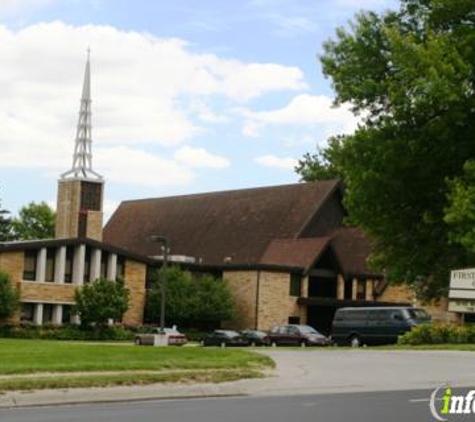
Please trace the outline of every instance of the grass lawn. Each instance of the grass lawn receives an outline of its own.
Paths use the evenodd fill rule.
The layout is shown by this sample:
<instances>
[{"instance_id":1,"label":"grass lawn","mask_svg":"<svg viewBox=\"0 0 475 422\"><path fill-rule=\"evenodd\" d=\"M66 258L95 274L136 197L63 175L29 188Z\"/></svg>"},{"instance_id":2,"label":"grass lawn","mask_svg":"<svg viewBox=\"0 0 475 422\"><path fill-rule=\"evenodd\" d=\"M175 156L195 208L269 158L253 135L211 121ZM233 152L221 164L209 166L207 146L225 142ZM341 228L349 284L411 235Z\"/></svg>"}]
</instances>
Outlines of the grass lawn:
<instances>
[{"instance_id":1,"label":"grass lawn","mask_svg":"<svg viewBox=\"0 0 475 422\"><path fill-rule=\"evenodd\" d=\"M270 358L247 350L191 347L177 348L138 347L133 345L29 340L0 339L0 391L19 389L54 388L119 385L146 384L157 382L220 382L262 376L262 370L273 367L274 363ZM53 376L50 373L62 373Z\"/></svg>"}]
</instances>

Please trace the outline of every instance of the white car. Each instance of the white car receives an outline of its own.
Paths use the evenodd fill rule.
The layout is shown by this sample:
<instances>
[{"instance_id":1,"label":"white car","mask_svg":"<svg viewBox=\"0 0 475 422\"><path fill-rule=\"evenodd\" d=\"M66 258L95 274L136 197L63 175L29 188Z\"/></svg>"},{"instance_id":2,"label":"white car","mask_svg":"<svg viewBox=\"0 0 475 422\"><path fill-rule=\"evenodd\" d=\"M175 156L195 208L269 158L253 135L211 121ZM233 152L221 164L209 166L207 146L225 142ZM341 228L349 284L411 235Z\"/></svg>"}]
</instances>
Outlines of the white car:
<instances>
[{"instance_id":1,"label":"white car","mask_svg":"<svg viewBox=\"0 0 475 422\"><path fill-rule=\"evenodd\" d=\"M164 331L167 339L168 345L173 346L182 346L187 343L187 339L185 335L181 333L174 327L170 328L165 328ZM134 339L134 343L137 345L150 345L152 346L157 344L157 336L161 334L160 328L155 328L152 333L141 334L137 334Z\"/></svg>"}]
</instances>

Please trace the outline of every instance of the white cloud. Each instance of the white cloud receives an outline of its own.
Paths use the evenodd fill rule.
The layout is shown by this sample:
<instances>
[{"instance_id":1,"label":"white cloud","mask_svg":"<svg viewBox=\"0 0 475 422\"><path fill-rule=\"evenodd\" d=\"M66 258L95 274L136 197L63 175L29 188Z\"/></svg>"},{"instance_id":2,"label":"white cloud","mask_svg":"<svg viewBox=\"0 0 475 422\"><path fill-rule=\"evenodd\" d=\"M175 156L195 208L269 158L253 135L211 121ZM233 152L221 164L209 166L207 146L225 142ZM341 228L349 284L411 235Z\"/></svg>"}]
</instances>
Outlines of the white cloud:
<instances>
[{"instance_id":1,"label":"white cloud","mask_svg":"<svg viewBox=\"0 0 475 422\"><path fill-rule=\"evenodd\" d=\"M210 54L198 54L183 40L170 38L164 39L133 31L122 31L109 26L88 25L79 27L57 22L36 24L16 30L0 25L0 55L2 62L0 69L0 167L40 168L53 172L65 171L70 165L83 73L86 46L92 47L92 72L94 160L96 169L116 182L149 185L190 183L195 174L176 159L167 159L150 152L154 147L176 148L204 129L194 122L221 123L228 117L212 110L207 102L216 97L224 99L235 106L268 93L307 88L302 73L298 68L269 63L247 63ZM225 166L222 157L207 156L205 151L198 150L200 159L209 160L205 166Z\"/></svg>"},{"instance_id":2,"label":"white cloud","mask_svg":"<svg viewBox=\"0 0 475 422\"><path fill-rule=\"evenodd\" d=\"M264 156L258 157L254 160L261 165L267 167L275 168L287 170L293 170L297 164L298 160L291 157L279 157L272 155L266 155Z\"/></svg>"},{"instance_id":3,"label":"white cloud","mask_svg":"<svg viewBox=\"0 0 475 422\"><path fill-rule=\"evenodd\" d=\"M188 146L184 146L175 152L175 160L179 163L187 167L194 168L204 168L221 169L226 168L230 166L229 160L223 157L211 154L203 148L193 148Z\"/></svg>"},{"instance_id":4,"label":"white cloud","mask_svg":"<svg viewBox=\"0 0 475 422\"><path fill-rule=\"evenodd\" d=\"M242 134L247 137L251 137L255 138L260 136L259 125L259 124L254 121L247 120L244 124L242 128Z\"/></svg>"},{"instance_id":5,"label":"white cloud","mask_svg":"<svg viewBox=\"0 0 475 422\"><path fill-rule=\"evenodd\" d=\"M243 129L244 134L248 133L255 134L259 132L259 126L272 125L328 126L331 133L351 133L357 128L358 118L353 115L349 109L349 107L344 105L337 108L333 106L331 98L324 96L315 96L307 94L300 94L292 99L285 107L278 109L267 111L260 111L242 110L241 113L246 119ZM249 127L252 127L253 131L249 131Z\"/></svg>"},{"instance_id":6,"label":"white cloud","mask_svg":"<svg viewBox=\"0 0 475 422\"><path fill-rule=\"evenodd\" d=\"M30 12L35 9L37 9L51 4L57 0L0 0L0 17L5 16L17 14L19 13Z\"/></svg>"}]
</instances>

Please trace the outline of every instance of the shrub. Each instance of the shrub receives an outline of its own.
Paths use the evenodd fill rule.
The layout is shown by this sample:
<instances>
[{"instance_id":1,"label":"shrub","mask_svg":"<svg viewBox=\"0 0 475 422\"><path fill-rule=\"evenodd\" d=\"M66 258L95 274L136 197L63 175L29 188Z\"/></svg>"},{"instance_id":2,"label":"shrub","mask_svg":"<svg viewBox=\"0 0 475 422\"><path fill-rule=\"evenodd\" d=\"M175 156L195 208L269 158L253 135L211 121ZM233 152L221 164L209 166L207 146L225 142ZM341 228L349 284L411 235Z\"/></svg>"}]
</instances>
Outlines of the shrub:
<instances>
[{"instance_id":1,"label":"shrub","mask_svg":"<svg viewBox=\"0 0 475 422\"><path fill-rule=\"evenodd\" d=\"M417 345L440 344L466 344L475 343L475 325L471 325L459 326L443 324L438 325L434 324L432 325L429 324L416 327L409 332L400 337L398 343L402 345Z\"/></svg>"},{"instance_id":2,"label":"shrub","mask_svg":"<svg viewBox=\"0 0 475 422\"><path fill-rule=\"evenodd\" d=\"M100 278L92 283L76 290L75 297L76 303L75 308L81 319L81 324L85 326L95 325L106 326L109 319L120 321L129 307L129 291L125 286L123 280L111 281Z\"/></svg>"},{"instance_id":3,"label":"shrub","mask_svg":"<svg viewBox=\"0 0 475 422\"><path fill-rule=\"evenodd\" d=\"M8 274L0 270L0 321L12 317L19 306L19 295L17 290L11 282L9 274Z\"/></svg>"},{"instance_id":4,"label":"shrub","mask_svg":"<svg viewBox=\"0 0 475 422\"><path fill-rule=\"evenodd\" d=\"M27 339L62 340L102 341L101 340L115 341L124 340L132 340L135 334L135 330L130 328L119 326L102 326L95 328L86 328L74 325L65 325L61 326L49 325L45 325L39 326L31 324L22 324L18 325L8 325L0 326L0 337L4 338Z\"/></svg>"}]
</instances>

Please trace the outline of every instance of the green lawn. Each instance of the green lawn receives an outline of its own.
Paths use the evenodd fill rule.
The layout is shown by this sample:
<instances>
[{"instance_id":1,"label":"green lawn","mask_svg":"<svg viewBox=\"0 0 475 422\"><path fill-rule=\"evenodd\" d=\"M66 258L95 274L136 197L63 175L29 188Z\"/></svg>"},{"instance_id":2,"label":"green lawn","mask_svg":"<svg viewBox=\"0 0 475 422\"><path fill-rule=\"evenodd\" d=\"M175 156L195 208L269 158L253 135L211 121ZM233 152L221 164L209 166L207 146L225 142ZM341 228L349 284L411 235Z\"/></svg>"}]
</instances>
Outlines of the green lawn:
<instances>
[{"instance_id":1,"label":"green lawn","mask_svg":"<svg viewBox=\"0 0 475 422\"><path fill-rule=\"evenodd\" d=\"M197 348L178 348L174 347L164 348L127 345L99 344L36 340L22 340L0 339L0 374L24 374L38 372L61 372L153 370L213 369L252 369L272 366L274 362L270 358L241 349Z\"/></svg>"},{"instance_id":2,"label":"green lawn","mask_svg":"<svg viewBox=\"0 0 475 422\"><path fill-rule=\"evenodd\" d=\"M176 348L139 347L131 345L32 340L0 339L0 392L10 390L26 390L46 388L100 387L116 385L138 385L162 382L221 382L247 378L263 377L263 370L274 367L274 362L269 358L248 350L192 347Z\"/></svg>"}]
</instances>

